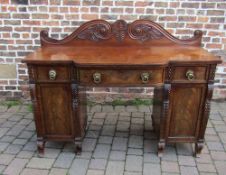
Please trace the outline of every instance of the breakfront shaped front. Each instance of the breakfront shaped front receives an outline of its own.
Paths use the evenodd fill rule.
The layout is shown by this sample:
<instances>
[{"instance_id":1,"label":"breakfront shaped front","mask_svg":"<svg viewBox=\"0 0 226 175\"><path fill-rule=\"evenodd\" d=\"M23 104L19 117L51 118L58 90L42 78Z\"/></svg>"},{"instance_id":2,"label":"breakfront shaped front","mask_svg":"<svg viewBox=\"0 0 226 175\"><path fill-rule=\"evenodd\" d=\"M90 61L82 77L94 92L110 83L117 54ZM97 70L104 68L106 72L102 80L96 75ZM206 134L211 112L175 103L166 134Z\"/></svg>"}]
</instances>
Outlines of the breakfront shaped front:
<instances>
[{"instance_id":1,"label":"breakfront shaped front","mask_svg":"<svg viewBox=\"0 0 226 175\"><path fill-rule=\"evenodd\" d=\"M185 40L181 40L173 36L165 30L160 25L148 20L138 20L131 23L127 23L123 20L119 20L112 24L102 20L94 20L84 24L67 37L61 40L56 40L48 37L48 31L42 31L40 36L42 46L33 53L29 54L22 62L26 63L28 67L31 96L34 108L34 116L36 125L38 149L43 154L45 142L49 140L60 141L71 141L75 142L75 148L76 152L82 152L81 143L86 131L86 87L93 87L117 86L124 87L132 86L145 87L155 86L154 93L154 99L152 119L153 126L158 137L158 155L162 156L166 143L187 142L195 143L195 153L199 154L203 148L205 131L208 119L213 88L216 65L221 62L220 58L215 56L200 48L202 35L202 31L195 31L192 38Z\"/></svg>"}]
</instances>

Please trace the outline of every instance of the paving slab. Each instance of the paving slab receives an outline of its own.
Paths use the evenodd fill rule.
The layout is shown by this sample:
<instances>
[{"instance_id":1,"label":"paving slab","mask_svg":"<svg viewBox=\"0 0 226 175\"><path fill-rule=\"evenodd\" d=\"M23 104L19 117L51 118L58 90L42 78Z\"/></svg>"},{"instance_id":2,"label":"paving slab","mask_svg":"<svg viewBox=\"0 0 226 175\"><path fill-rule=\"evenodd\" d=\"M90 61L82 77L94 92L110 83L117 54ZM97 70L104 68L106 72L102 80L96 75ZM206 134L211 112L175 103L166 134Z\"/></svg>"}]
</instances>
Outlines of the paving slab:
<instances>
[{"instance_id":1,"label":"paving slab","mask_svg":"<svg viewBox=\"0 0 226 175\"><path fill-rule=\"evenodd\" d=\"M29 162L27 165L28 168L32 168L45 169L50 169L52 166L55 160L54 159L42 158L33 157Z\"/></svg>"},{"instance_id":2,"label":"paving slab","mask_svg":"<svg viewBox=\"0 0 226 175\"><path fill-rule=\"evenodd\" d=\"M54 167L63 168L68 168L70 167L73 160L75 156L74 153L67 152L64 152L60 153L60 154L56 160L54 164Z\"/></svg>"},{"instance_id":3,"label":"paving slab","mask_svg":"<svg viewBox=\"0 0 226 175\"><path fill-rule=\"evenodd\" d=\"M105 170L107 164L107 160L105 159L91 159L91 161L89 167L90 169Z\"/></svg>"},{"instance_id":4,"label":"paving slab","mask_svg":"<svg viewBox=\"0 0 226 175\"><path fill-rule=\"evenodd\" d=\"M94 158L102 158L106 159L108 156L110 152L110 147L111 149L110 145L102 144L98 144L95 149L93 155Z\"/></svg>"},{"instance_id":5,"label":"paving slab","mask_svg":"<svg viewBox=\"0 0 226 175\"><path fill-rule=\"evenodd\" d=\"M29 160L30 159L27 159L15 158L7 167L4 172L4 174L11 175L19 175L20 173L23 169Z\"/></svg>"},{"instance_id":6,"label":"paving slab","mask_svg":"<svg viewBox=\"0 0 226 175\"><path fill-rule=\"evenodd\" d=\"M199 175L199 173L196 167L185 166L181 166L180 168L181 172L181 175Z\"/></svg>"},{"instance_id":7,"label":"paving slab","mask_svg":"<svg viewBox=\"0 0 226 175\"><path fill-rule=\"evenodd\" d=\"M91 170L88 170L86 175L104 175L105 171L104 173L104 170L95 170L89 169Z\"/></svg>"},{"instance_id":8,"label":"paving slab","mask_svg":"<svg viewBox=\"0 0 226 175\"><path fill-rule=\"evenodd\" d=\"M10 154L0 154L0 165L9 165L10 161L11 162L15 156Z\"/></svg>"},{"instance_id":9,"label":"paving slab","mask_svg":"<svg viewBox=\"0 0 226 175\"><path fill-rule=\"evenodd\" d=\"M83 159L74 159L74 160L71 167L70 166L69 173L71 175L86 175L86 173L88 169L89 160Z\"/></svg>"},{"instance_id":10,"label":"paving slab","mask_svg":"<svg viewBox=\"0 0 226 175\"><path fill-rule=\"evenodd\" d=\"M226 162L224 161L216 161L215 164L217 171L218 174L221 175L225 175L226 171Z\"/></svg>"},{"instance_id":11,"label":"paving slab","mask_svg":"<svg viewBox=\"0 0 226 175\"><path fill-rule=\"evenodd\" d=\"M142 170L142 166L143 160L142 156L130 155L129 154L126 158L126 162L125 169L127 171L136 171L141 172Z\"/></svg>"},{"instance_id":12,"label":"paving slab","mask_svg":"<svg viewBox=\"0 0 226 175\"><path fill-rule=\"evenodd\" d=\"M112 150L125 151L127 148L127 144L128 140L129 139L120 137L116 137L113 139Z\"/></svg>"},{"instance_id":13,"label":"paving slab","mask_svg":"<svg viewBox=\"0 0 226 175\"><path fill-rule=\"evenodd\" d=\"M149 174L156 175L161 175L161 173L160 164L145 163L144 164L143 171L143 175L151 175Z\"/></svg>"},{"instance_id":14,"label":"paving slab","mask_svg":"<svg viewBox=\"0 0 226 175\"><path fill-rule=\"evenodd\" d=\"M24 168L21 174L22 175L48 175L49 171L48 170L34 169L29 168L25 168L25 170Z\"/></svg>"},{"instance_id":15,"label":"paving slab","mask_svg":"<svg viewBox=\"0 0 226 175\"><path fill-rule=\"evenodd\" d=\"M56 168L52 168L49 174L50 175L68 175L68 170L66 169Z\"/></svg>"},{"instance_id":16,"label":"paving slab","mask_svg":"<svg viewBox=\"0 0 226 175\"><path fill-rule=\"evenodd\" d=\"M175 173L179 173L180 171L179 172L179 167L177 162L163 161L161 163L162 171L164 172Z\"/></svg>"},{"instance_id":17,"label":"paving slab","mask_svg":"<svg viewBox=\"0 0 226 175\"><path fill-rule=\"evenodd\" d=\"M124 168L125 162L121 161L109 161L107 166L106 175L123 175L124 172Z\"/></svg>"}]
</instances>

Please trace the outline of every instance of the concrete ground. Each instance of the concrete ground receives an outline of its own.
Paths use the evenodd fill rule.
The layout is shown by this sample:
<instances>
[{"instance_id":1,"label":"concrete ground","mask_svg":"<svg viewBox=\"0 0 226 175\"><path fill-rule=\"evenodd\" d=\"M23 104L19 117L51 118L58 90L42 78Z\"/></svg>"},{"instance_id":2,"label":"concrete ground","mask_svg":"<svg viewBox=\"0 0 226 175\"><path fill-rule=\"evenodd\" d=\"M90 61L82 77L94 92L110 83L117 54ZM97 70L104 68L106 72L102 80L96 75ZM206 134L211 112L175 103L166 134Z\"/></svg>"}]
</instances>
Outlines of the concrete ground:
<instances>
[{"instance_id":1,"label":"concrete ground","mask_svg":"<svg viewBox=\"0 0 226 175\"><path fill-rule=\"evenodd\" d=\"M210 118L206 132L206 144L200 158L193 157L193 144L180 144L167 146L163 158L160 160L157 156L157 142L156 137L151 128L151 107L143 106L112 106L100 105L89 107L89 126L83 144L83 153L79 156L75 155L73 151L74 147L73 143L65 143L47 142L44 157L39 159L36 149L36 136L33 118L33 114L27 110L27 106L15 106L8 109L4 106L0 106L0 174L14 175L18 174L27 175L62 175L66 174L75 175L129 175L182 174L186 175L205 174L226 174L226 102L217 103L213 101L212 105Z\"/></svg>"}]
</instances>

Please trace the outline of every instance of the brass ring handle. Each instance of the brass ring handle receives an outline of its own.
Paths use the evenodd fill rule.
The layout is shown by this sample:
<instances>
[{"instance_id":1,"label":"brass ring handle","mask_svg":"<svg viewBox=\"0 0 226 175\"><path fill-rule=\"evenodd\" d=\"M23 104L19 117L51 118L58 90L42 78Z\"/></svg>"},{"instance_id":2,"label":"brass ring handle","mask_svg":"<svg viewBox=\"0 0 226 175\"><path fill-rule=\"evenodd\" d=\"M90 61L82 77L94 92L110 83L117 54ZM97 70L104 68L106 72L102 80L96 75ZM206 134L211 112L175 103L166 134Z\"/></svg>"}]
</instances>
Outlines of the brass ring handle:
<instances>
[{"instance_id":1,"label":"brass ring handle","mask_svg":"<svg viewBox=\"0 0 226 175\"><path fill-rule=\"evenodd\" d=\"M195 78L194 71L190 70L189 69L186 73L186 76L188 80L193 80Z\"/></svg>"},{"instance_id":2,"label":"brass ring handle","mask_svg":"<svg viewBox=\"0 0 226 175\"><path fill-rule=\"evenodd\" d=\"M98 84L99 83L101 82L101 74L97 72L93 74L93 79L94 83Z\"/></svg>"},{"instance_id":3,"label":"brass ring handle","mask_svg":"<svg viewBox=\"0 0 226 175\"><path fill-rule=\"evenodd\" d=\"M49 71L49 79L51 80L55 80L56 78L57 73L56 72L56 71L52 69L50 70Z\"/></svg>"},{"instance_id":4,"label":"brass ring handle","mask_svg":"<svg viewBox=\"0 0 226 175\"><path fill-rule=\"evenodd\" d=\"M148 83L150 77L150 73L146 72L142 73L141 72L141 77L142 83Z\"/></svg>"}]
</instances>

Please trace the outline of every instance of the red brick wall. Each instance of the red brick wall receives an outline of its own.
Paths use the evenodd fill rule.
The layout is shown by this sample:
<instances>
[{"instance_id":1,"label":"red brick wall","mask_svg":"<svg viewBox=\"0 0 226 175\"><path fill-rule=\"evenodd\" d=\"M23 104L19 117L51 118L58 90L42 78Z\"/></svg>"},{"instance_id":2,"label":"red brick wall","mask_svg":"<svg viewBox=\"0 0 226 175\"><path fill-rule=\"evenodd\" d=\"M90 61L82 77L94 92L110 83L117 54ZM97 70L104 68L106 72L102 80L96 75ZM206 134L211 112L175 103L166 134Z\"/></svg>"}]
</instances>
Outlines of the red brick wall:
<instances>
[{"instance_id":1,"label":"red brick wall","mask_svg":"<svg viewBox=\"0 0 226 175\"><path fill-rule=\"evenodd\" d=\"M226 50L226 0L182 0L178 1L174 0L157 0L153 1L145 0L83 0L1 0L0 13L0 64L16 64L17 70L17 79L0 79L0 97L29 97L27 82L27 70L25 65L20 63L21 59L39 46L39 31L48 28L52 37L60 39L71 32L82 23L89 20L100 18L110 21L114 21L118 19L124 19L127 21L132 21L138 19L149 19L159 23L170 32L179 38L190 37L193 33L195 29L199 29L204 32L203 41L203 47L211 51L219 51ZM217 76L221 81L219 85L224 88L226 85L226 69L225 64L221 66Z\"/></svg>"}]
</instances>

